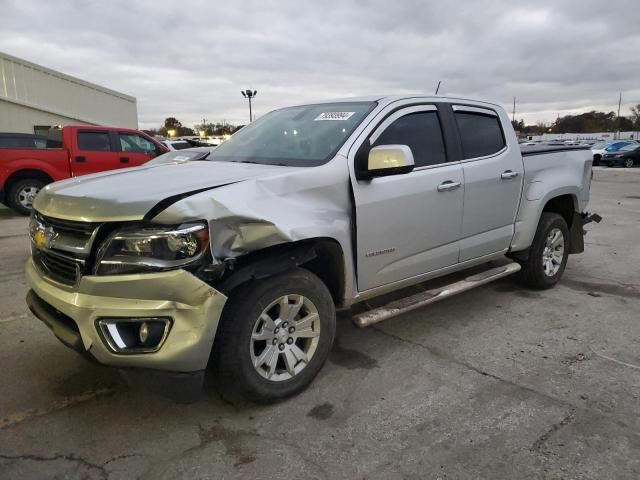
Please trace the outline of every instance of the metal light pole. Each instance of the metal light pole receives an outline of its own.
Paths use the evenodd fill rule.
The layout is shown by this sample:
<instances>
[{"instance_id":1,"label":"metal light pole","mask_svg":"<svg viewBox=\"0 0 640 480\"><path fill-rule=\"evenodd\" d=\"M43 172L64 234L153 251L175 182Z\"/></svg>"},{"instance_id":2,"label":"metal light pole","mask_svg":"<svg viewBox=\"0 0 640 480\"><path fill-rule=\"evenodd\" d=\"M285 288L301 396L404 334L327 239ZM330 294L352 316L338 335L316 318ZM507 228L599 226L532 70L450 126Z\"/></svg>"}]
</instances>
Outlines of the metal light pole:
<instances>
[{"instance_id":1,"label":"metal light pole","mask_svg":"<svg viewBox=\"0 0 640 480\"><path fill-rule=\"evenodd\" d=\"M620 137L621 124L620 119L620 112L621 104L622 94L620 91L619 99L617 117L617 138L619 141Z\"/></svg>"},{"instance_id":2,"label":"metal light pole","mask_svg":"<svg viewBox=\"0 0 640 480\"><path fill-rule=\"evenodd\" d=\"M247 98L249 103L250 120L250 124L251 123L253 119L252 112L252 97L253 99L257 95L257 91L248 89L246 90L241 92L244 98Z\"/></svg>"}]
</instances>

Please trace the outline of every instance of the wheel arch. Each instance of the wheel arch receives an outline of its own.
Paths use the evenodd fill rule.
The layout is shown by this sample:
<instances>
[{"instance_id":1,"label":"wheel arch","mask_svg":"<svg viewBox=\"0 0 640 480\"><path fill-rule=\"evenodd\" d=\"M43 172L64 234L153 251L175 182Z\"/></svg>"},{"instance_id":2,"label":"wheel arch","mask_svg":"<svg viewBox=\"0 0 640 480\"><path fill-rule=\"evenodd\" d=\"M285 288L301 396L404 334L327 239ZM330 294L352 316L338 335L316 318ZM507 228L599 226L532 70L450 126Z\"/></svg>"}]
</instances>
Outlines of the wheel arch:
<instances>
[{"instance_id":1,"label":"wheel arch","mask_svg":"<svg viewBox=\"0 0 640 480\"><path fill-rule=\"evenodd\" d=\"M33 178L41 180L46 183L50 183L54 181L52 177L43 170L28 168L17 170L10 174L5 182L4 187L5 194L6 196L14 184L19 181L25 179Z\"/></svg>"},{"instance_id":2,"label":"wheel arch","mask_svg":"<svg viewBox=\"0 0 640 480\"><path fill-rule=\"evenodd\" d=\"M537 204L538 208L533 211L529 210L526 216L526 220L520 224L527 224L526 230L522 230L517 238L517 242L512 243L512 249L509 255L515 258L526 259L542 216L545 212L558 214L564 219L570 232L571 238L571 248L570 253L579 253L583 251L583 246L581 242L582 226L580 211L580 204L576 193L572 191L568 192L563 190L550 194Z\"/></svg>"},{"instance_id":3,"label":"wheel arch","mask_svg":"<svg viewBox=\"0 0 640 480\"><path fill-rule=\"evenodd\" d=\"M346 279L344 252L339 242L331 238L321 237L267 247L247 254L234 260L220 280L213 286L225 294L252 280L265 278L282 273L295 267L302 267L314 273L328 288L336 305L340 305L344 303Z\"/></svg>"},{"instance_id":4,"label":"wheel arch","mask_svg":"<svg viewBox=\"0 0 640 480\"><path fill-rule=\"evenodd\" d=\"M570 229L573 223L575 214L579 209L577 195L569 193L567 194L562 194L549 199L545 203L538 217L538 223L543 212L556 213L563 217Z\"/></svg>"}]
</instances>

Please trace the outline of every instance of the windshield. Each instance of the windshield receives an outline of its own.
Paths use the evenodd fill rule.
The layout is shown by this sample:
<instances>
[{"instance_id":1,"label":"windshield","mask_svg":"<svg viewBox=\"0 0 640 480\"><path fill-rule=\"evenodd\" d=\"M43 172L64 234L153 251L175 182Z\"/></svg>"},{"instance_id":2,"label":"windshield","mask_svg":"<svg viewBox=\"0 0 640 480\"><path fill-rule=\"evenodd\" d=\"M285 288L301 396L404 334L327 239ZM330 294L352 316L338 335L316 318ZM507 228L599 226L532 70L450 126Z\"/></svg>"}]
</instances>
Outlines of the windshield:
<instances>
[{"instance_id":1,"label":"windshield","mask_svg":"<svg viewBox=\"0 0 640 480\"><path fill-rule=\"evenodd\" d=\"M638 148L640 145L636 144L629 144L619 149L619 151L632 151Z\"/></svg>"},{"instance_id":2,"label":"windshield","mask_svg":"<svg viewBox=\"0 0 640 480\"><path fill-rule=\"evenodd\" d=\"M330 160L358 125L376 106L376 102L341 102L309 105L286 108L272 112L244 127L216 149L212 156L212 160L290 166L318 166Z\"/></svg>"},{"instance_id":3,"label":"windshield","mask_svg":"<svg viewBox=\"0 0 640 480\"><path fill-rule=\"evenodd\" d=\"M151 160L145 163L145 165L154 165L170 163L179 163L194 160L202 160L207 159L208 156L213 149L211 148L196 148L192 149L176 151L171 151L158 156Z\"/></svg>"},{"instance_id":4,"label":"windshield","mask_svg":"<svg viewBox=\"0 0 640 480\"><path fill-rule=\"evenodd\" d=\"M614 143L605 148L606 151L617 151L626 146L629 145L629 142L617 142L619 143Z\"/></svg>"}]
</instances>

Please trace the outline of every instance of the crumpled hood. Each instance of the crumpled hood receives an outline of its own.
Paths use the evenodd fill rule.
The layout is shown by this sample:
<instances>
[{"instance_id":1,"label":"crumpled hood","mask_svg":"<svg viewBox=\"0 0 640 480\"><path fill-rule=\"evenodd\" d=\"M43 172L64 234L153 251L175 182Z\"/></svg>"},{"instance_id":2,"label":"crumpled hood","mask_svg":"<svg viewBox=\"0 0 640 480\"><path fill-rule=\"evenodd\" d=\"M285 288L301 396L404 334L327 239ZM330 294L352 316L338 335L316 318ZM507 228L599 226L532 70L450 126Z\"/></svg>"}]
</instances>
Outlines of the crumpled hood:
<instances>
[{"instance_id":1,"label":"crumpled hood","mask_svg":"<svg viewBox=\"0 0 640 480\"><path fill-rule=\"evenodd\" d=\"M45 187L36 198L34 208L39 212L47 216L63 219L94 222L139 220L161 201L171 197L200 192L250 179L288 173L299 168L251 164L208 161L190 161L192 162L155 165L109 171L56 182Z\"/></svg>"}]
</instances>

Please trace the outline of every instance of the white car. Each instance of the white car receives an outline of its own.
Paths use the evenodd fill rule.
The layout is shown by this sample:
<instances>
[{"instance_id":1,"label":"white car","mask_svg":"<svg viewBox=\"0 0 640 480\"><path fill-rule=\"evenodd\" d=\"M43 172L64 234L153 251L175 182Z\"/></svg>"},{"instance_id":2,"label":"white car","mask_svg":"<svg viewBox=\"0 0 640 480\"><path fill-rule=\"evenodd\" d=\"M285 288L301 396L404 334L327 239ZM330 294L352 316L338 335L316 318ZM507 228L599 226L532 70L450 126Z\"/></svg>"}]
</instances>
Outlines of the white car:
<instances>
[{"instance_id":1,"label":"white car","mask_svg":"<svg viewBox=\"0 0 640 480\"><path fill-rule=\"evenodd\" d=\"M166 146L170 151L181 150L193 147L190 143L184 140L164 140L166 141L162 141L162 144Z\"/></svg>"},{"instance_id":2,"label":"white car","mask_svg":"<svg viewBox=\"0 0 640 480\"><path fill-rule=\"evenodd\" d=\"M602 142L594 144L591 149L593 156L593 165L595 166L599 165L600 160L606 153L610 153L615 152L624 147L628 145L634 144L639 142L634 140L619 140L615 141L607 142Z\"/></svg>"}]
</instances>

